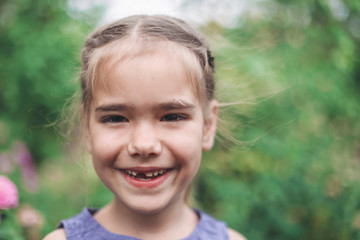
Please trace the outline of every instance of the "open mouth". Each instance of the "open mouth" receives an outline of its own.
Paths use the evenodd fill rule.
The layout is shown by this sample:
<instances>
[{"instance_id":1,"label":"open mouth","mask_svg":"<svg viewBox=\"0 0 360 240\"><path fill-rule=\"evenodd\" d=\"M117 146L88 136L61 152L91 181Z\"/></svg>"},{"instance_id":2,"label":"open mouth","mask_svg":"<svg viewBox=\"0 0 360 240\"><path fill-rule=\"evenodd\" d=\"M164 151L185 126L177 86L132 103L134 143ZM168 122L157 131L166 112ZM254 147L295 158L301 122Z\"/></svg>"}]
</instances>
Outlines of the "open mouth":
<instances>
[{"instance_id":1,"label":"open mouth","mask_svg":"<svg viewBox=\"0 0 360 240\"><path fill-rule=\"evenodd\" d=\"M172 169L165 169L150 171L146 171L146 172L123 169L120 169L120 171L137 180L144 181L149 181L157 178L165 174L171 170Z\"/></svg>"}]
</instances>

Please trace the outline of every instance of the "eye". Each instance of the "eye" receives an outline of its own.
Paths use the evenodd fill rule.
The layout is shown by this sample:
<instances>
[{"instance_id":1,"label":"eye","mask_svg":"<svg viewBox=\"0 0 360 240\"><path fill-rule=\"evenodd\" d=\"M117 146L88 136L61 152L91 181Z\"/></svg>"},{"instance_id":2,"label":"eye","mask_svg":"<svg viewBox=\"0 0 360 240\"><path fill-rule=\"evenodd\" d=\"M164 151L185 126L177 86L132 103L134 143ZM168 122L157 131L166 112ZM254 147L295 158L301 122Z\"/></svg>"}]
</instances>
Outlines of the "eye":
<instances>
[{"instance_id":1,"label":"eye","mask_svg":"<svg viewBox=\"0 0 360 240\"><path fill-rule=\"evenodd\" d=\"M110 115L112 116L107 116L103 118L102 118L101 122L104 123L109 123L107 122L113 123L128 122L130 122L126 118L120 115Z\"/></svg>"},{"instance_id":2,"label":"eye","mask_svg":"<svg viewBox=\"0 0 360 240\"><path fill-rule=\"evenodd\" d=\"M182 114L168 114L163 117L162 117L160 121L174 122L179 121L183 121L187 119L187 116Z\"/></svg>"}]
</instances>

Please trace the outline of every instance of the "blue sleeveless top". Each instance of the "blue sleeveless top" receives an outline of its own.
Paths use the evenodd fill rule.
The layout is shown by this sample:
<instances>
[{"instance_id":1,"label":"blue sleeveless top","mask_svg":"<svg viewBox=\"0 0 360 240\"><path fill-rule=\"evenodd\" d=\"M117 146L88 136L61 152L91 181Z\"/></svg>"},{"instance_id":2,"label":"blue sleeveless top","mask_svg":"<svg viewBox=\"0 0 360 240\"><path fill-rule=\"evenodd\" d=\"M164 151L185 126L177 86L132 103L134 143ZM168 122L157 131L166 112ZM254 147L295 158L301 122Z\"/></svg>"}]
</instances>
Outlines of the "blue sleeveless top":
<instances>
[{"instance_id":1,"label":"blue sleeveless top","mask_svg":"<svg viewBox=\"0 0 360 240\"><path fill-rule=\"evenodd\" d=\"M127 240L142 240L137 238L123 235L115 234L108 231L94 219L92 215L97 211L95 210L84 208L81 213L71 218L62 221L59 227L64 229L66 234L67 240ZM199 210L195 210L199 217L199 221L194 231L187 237L182 240L229 240L226 223L219 221L215 219L209 215Z\"/></svg>"}]
</instances>

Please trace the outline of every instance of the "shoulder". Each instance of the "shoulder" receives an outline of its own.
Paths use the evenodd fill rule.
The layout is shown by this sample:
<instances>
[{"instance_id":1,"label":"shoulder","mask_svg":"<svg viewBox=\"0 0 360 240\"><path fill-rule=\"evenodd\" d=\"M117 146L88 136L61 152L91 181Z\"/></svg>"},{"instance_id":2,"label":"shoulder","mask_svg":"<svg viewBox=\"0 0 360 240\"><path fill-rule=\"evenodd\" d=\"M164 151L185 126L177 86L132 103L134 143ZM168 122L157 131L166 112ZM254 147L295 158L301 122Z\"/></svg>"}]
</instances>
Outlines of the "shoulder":
<instances>
[{"instance_id":1,"label":"shoulder","mask_svg":"<svg viewBox=\"0 0 360 240\"><path fill-rule=\"evenodd\" d=\"M246 238L236 231L228 227L226 223L222 221L220 221L210 215L207 214L199 210L196 211L200 214L200 221L198 225L198 229L202 228L206 230L206 234L201 236L204 237L200 239L219 239L240 240L246 240ZM209 235L205 235L207 234L211 234Z\"/></svg>"},{"instance_id":2,"label":"shoulder","mask_svg":"<svg viewBox=\"0 0 360 240\"><path fill-rule=\"evenodd\" d=\"M228 228L228 232L229 238L231 240L246 240L246 238L242 235L236 231L230 228Z\"/></svg>"},{"instance_id":3,"label":"shoulder","mask_svg":"<svg viewBox=\"0 0 360 240\"><path fill-rule=\"evenodd\" d=\"M55 230L47 235L45 237L43 240L66 240L66 237L64 229L59 229Z\"/></svg>"}]
</instances>

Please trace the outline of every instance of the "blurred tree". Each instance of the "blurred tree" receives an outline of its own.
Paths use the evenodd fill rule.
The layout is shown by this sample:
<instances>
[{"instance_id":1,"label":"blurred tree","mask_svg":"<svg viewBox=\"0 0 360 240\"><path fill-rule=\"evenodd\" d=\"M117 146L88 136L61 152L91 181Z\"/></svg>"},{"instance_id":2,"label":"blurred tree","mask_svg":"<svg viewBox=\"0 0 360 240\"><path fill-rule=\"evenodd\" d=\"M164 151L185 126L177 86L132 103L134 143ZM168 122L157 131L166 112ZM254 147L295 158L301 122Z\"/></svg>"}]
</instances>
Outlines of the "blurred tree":
<instances>
[{"instance_id":1,"label":"blurred tree","mask_svg":"<svg viewBox=\"0 0 360 240\"><path fill-rule=\"evenodd\" d=\"M244 126L233 130L235 135L251 142L256 140L251 151L242 151L235 148L226 152L216 151L206 155L202 171L196 187L196 198L201 206L214 214L227 220L231 226L240 231L250 239L360 239L360 226L359 222L360 204L357 200L360 196L359 184L360 156L360 93L360 57L360 1L323 0L295 1L278 0L280 1L247 1L247 7L229 29L213 23L204 28L208 33L214 31L222 36L214 41L218 66L217 78L220 91L225 89L226 93L221 95L222 101L229 102L243 98L241 102L247 102L257 98L259 103L254 106L251 114L238 114L236 108L250 108L245 105L236 105L229 111L235 121L242 121ZM204 4L221 4L213 1L197 1ZM266 93L274 95L269 99L262 101ZM222 4L232 5L238 2L229 0Z\"/></svg>"},{"instance_id":2,"label":"blurred tree","mask_svg":"<svg viewBox=\"0 0 360 240\"><path fill-rule=\"evenodd\" d=\"M71 10L67 9L67 2L63 0L58 1L42 0L2 0L0 6L0 106L2 129L7 129L8 133L6 138L0 146L3 150L10 147L14 140L19 139L24 140L29 146L36 162L40 162L45 158L59 154L54 128L45 126L55 122L58 118L65 99L72 95L77 87L71 80L78 67L78 55L84 36L98 19L99 14L93 16L93 20L90 24L83 21L84 17L73 11L73 17L70 16Z\"/></svg>"},{"instance_id":3,"label":"blurred tree","mask_svg":"<svg viewBox=\"0 0 360 240\"><path fill-rule=\"evenodd\" d=\"M15 182L19 189L21 209L6 212L0 228L0 239L38 239L35 234L32 238L30 232L42 230L42 235L54 229L62 216L77 213L79 205L83 206L83 197L84 184L77 185L75 190L67 188L76 177L63 178L64 170L61 166L69 165L69 161L65 162L62 156L58 136L53 125L60 117L61 112L67 98L73 95L79 86L78 82L74 81L79 64L79 53L86 35L91 31L101 15L101 9L94 9L85 13L81 13L69 8L66 0L0 0L0 172L7 174ZM31 205L35 213L39 212L39 222L32 230L28 225L28 220L21 220L23 206ZM43 161L48 160L60 159L59 165L55 167L51 164L55 161ZM40 172L40 186L37 185L37 172ZM14 161L20 166L14 169ZM67 168L65 172L71 172Z\"/></svg>"}]
</instances>

